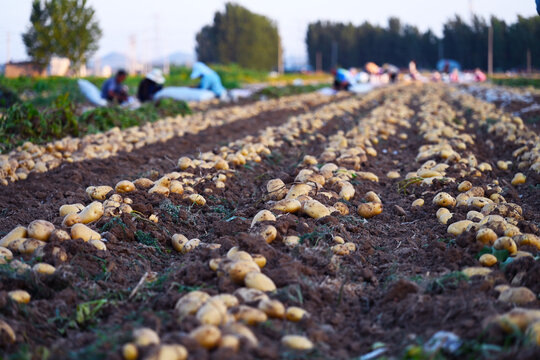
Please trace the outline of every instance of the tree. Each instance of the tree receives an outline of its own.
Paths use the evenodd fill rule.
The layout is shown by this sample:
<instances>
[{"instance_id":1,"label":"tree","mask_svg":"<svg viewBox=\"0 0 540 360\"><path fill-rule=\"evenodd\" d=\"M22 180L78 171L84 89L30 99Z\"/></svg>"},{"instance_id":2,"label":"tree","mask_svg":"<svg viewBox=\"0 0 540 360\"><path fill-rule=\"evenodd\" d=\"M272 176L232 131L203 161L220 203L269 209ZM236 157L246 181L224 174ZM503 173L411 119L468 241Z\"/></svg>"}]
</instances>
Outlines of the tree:
<instances>
[{"instance_id":1,"label":"tree","mask_svg":"<svg viewBox=\"0 0 540 360\"><path fill-rule=\"evenodd\" d=\"M87 0L47 0L43 1L33 0L30 20L31 24L26 33L22 36L28 54L36 65L42 69L47 66L53 56L66 57L71 61L72 68L77 70L93 55L98 48L98 42L102 33L98 23L95 18L95 12L93 8L87 5Z\"/></svg>"},{"instance_id":2,"label":"tree","mask_svg":"<svg viewBox=\"0 0 540 360\"><path fill-rule=\"evenodd\" d=\"M278 49L280 42L277 26L267 17L253 13L238 4L227 3L224 13L216 12L213 24L203 27L196 37L197 44L196 48L197 56L200 61L225 64L236 63L244 67L263 70L270 70L276 67L278 62Z\"/></svg>"}]
</instances>

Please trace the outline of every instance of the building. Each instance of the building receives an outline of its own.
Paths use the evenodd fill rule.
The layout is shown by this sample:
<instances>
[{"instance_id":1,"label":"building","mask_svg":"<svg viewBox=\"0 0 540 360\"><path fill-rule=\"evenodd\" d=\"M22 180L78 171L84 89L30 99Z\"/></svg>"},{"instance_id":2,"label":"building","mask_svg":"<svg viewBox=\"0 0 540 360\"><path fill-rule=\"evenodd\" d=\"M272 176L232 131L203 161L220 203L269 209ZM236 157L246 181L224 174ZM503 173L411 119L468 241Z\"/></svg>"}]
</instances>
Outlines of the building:
<instances>
[{"instance_id":1,"label":"building","mask_svg":"<svg viewBox=\"0 0 540 360\"><path fill-rule=\"evenodd\" d=\"M24 61L22 62L9 62L5 64L4 75L7 78L15 78L23 76L27 76L38 77L47 75L46 69L39 70L39 68L33 63L29 61Z\"/></svg>"}]
</instances>

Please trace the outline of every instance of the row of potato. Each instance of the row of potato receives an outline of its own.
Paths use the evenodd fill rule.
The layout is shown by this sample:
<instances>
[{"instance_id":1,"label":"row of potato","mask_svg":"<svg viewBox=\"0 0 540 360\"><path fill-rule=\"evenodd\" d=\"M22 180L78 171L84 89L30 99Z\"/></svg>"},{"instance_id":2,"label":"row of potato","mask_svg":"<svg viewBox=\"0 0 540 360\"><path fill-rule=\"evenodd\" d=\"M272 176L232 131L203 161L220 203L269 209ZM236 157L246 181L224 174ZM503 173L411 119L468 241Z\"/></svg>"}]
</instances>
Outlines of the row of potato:
<instances>
[{"instance_id":1,"label":"row of potato","mask_svg":"<svg viewBox=\"0 0 540 360\"><path fill-rule=\"evenodd\" d=\"M86 191L90 204L66 204L60 207L59 215L63 217L61 228L56 228L54 224L44 220L33 221L28 227L18 226L0 240L0 262L8 262L11 267L28 265L18 260L11 260L13 256L12 251L26 254L43 255L43 249L47 242L55 240L66 241L73 239L82 239L102 251L108 250L100 233L92 229L92 224L102 218L119 216L123 213L131 213L132 200L127 196L134 191L145 191L150 194L157 193L168 197L172 193L183 196L194 204L203 205L207 202L202 195L196 193L192 186L212 180L212 186L206 187L204 193L212 192L212 187L219 189L225 187L225 181L234 175L233 167L244 164L248 161L261 161L261 157L270 154L269 146L275 146L280 143L279 138L294 131L298 138L303 131L313 133L336 114L341 115L344 111L353 112L369 100L360 102L355 99L346 99L296 117L292 117L283 126L266 129L257 137L249 136L221 148L219 155L210 152L200 154L199 159L179 158L178 167L181 171L173 171L154 181L147 178L139 178L133 181L122 180L113 187L106 185L89 186ZM220 244L204 244L198 239L189 240L180 234L175 234L171 240L171 245L179 252L186 253L199 246L207 246L212 249L220 248ZM273 281L260 272L246 275L245 285L255 287L252 291L274 291ZM234 279L238 280L239 267L250 265L245 259L229 269L225 264L230 263L230 259L214 269L219 272L230 270ZM292 348L310 347L308 338L294 337L284 339L284 344ZM30 302L30 294L23 290L14 290L10 295L13 301ZM55 247L52 254L61 261L67 261L67 255L61 247ZM43 264L48 267L48 275L55 271L53 265ZM147 220L158 222L158 217L154 213ZM209 173L204 176L197 176L203 169ZM260 257L255 257L255 263L261 264ZM303 315L305 311L292 308L291 312L300 311ZM238 256L250 255L240 251ZM246 267L253 271L259 267ZM38 263L34 270L43 265Z\"/></svg>"},{"instance_id":2,"label":"row of potato","mask_svg":"<svg viewBox=\"0 0 540 360\"><path fill-rule=\"evenodd\" d=\"M502 194L503 190L496 178L492 183L474 187L472 182L497 168L507 172L510 178L512 169L530 169L530 157L520 162L519 153L514 153L515 161L504 159L492 159L488 162L479 163L474 154L467 151L468 146L477 140L475 135L464 133L468 128L473 129L485 124L487 119L498 119L497 124L488 125L487 131L516 145L529 144L529 139L535 135L527 130L520 119L499 113L491 104L487 104L469 95L449 93L447 89L435 88L420 99L421 105L418 128L426 144L421 146L416 161L423 162L418 171L407 175L409 179L417 177L422 185L432 185L434 178L452 184L453 192L437 192L431 202L439 208L435 214L441 225L450 222L455 213L466 213L466 219L451 223L447 228L447 233L456 237L465 232L472 233L477 242L491 248L491 253L485 253L479 259L480 267L468 267L461 270L468 276L486 276L492 272L492 267L498 264L497 258L493 253L498 250L506 250L512 259L527 256L533 256L531 252L518 249L525 246L540 249L540 237L531 233L523 233L518 226L523 217L522 208L518 204L507 202ZM540 311L517 308L508 313L492 318L487 324L497 324L506 331L511 332L518 328L531 336L540 345L540 322L537 322ZM538 296L524 286L510 286L502 283L495 288L499 293L498 301L522 305L535 301ZM442 99L446 97L455 99L462 106L472 110L472 123L468 124L465 117L452 109L454 108ZM526 182L526 176L518 172L512 177L511 185L520 186ZM425 199L419 198L413 202L412 206L423 206ZM446 175L447 170L458 175L453 178Z\"/></svg>"},{"instance_id":3,"label":"row of potato","mask_svg":"<svg viewBox=\"0 0 540 360\"><path fill-rule=\"evenodd\" d=\"M128 152L152 143L163 142L177 136L182 136L187 133L197 133L211 127L220 126L236 121L256 116L262 112L283 109L288 109L292 110L304 107L307 102L315 106L328 101L328 97L315 93L311 93L258 102L244 106L234 106L186 116L169 117L155 122L122 130L116 127L103 133L92 134L79 138L68 137L43 145L39 145L27 142L7 154L0 154L0 184L6 185L10 182L26 179L29 173L36 172L42 173L57 167L64 162L74 162L92 159L103 159L113 156L122 151Z\"/></svg>"}]
</instances>

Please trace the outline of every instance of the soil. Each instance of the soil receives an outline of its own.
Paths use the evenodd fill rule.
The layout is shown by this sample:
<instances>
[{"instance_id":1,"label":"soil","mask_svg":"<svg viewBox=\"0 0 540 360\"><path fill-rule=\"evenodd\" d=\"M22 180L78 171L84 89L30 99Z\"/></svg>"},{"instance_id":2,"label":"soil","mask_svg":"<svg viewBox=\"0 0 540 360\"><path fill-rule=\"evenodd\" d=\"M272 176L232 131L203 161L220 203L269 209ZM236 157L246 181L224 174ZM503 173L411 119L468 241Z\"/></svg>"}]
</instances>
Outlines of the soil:
<instances>
[{"instance_id":1,"label":"soil","mask_svg":"<svg viewBox=\"0 0 540 360\"><path fill-rule=\"evenodd\" d=\"M380 177L378 183L354 178L356 194L347 204L352 212L346 216L333 214L320 220L292 214L279 217L276 224L280 234L302 236L302 248L289 249L277 239L271 245L250 231L250 224L266 192L266 181L277 177L290 184L298 172L297 165L306 154L317 156L323 151L323 143L306 139L302 147L283 146L273 150L273 157L238 168L224 190L216 189L204 207L193 207L175 193L169 197L138 191L130 194L134 208L141 216L124 215L118 219L103 218L96 224L107 240L108 251L98 251L83 241L51 242L46 246L43 260L56 265L58 269L53 276L18 275L0 264L0 318L9 322L19 337L17 343L1 348L8 354L20 356L31 353L35 359L48 352L55 359L121 359L121 346L131 340L131 330L144 326L157 330L163 343L178 343L184 345L193 359L255 359L304 358L347 359L370 353L375 343L383 343L388 357L408 357L439 330L451 331L465 341L459 353L444 355L450 358L540 358L540 348L525 346L521 340L510 341L497 331L484 331L483 323L491 317L510 310L513 306L498 301L494 287L499 284L523 285L539 293L540 260L524 257L496 270L488 277L463 278L458 271L464 267L480 265L476 258L481 249L467 234L453 240L434 215L437 209L430 201L438 190L453 191L455 184L440 183L438 188L409 187L405 193L398 190L399 179L390 181L385 175L390 169L405 174L418 168L414 160L423 141L416 128L417 115L411 117L412 128L399 130L409 135L405 141L392 136L376 145L377 155L363 164L362 171L371 171ZM298 111L271 111L252 118L150 146L109 159L67 164L45 174L33 174L27 179L0 189L0 236L19 224L26 225L34 219L45 219L59 225L58 209L62 204L85 201L84 190L87 185L114 184L121 179L134 179L142 175L156 177L175 168L178 157L216 149L229 142L270 126L281 124L289 117L306 111L310 104L306 108ZM311 315L296 323L276 319L251 327L260 343L256 348L243 341L238 352L202 349L186 334L199 325L194 315L178 320L173 309L176 301L189 290L200 289L212 295L238 289L227 277L219 277L207 266L210 259L223 256L233 246L266 256L268 262L263 271L279 287L275 296L287 306L301 306ZM503 196L523 207L524 219L520 227L540 236L540 177L528 172L530 186L514 187L510 184L512 173L500 171L493 165L493 171L474 179L474 185L485 186L497 178L503 185ZM492 147L485 141L477 141L469 150L480 162L512 157L511 153L517 148L507 145ZM326 136L350 128L381 101L366 106L355 113L332 119L319 132ZM200 247L187 254L176 253L170 246L170 237L174 232L222 246L216 250ZM375 191L383 201L384 213L366 221L356 215L355 210L367 191ZM279 345L283 334L304 334L315 343L316 349L308 353L291 352ZM335 260L330 250L333 234L355 243L358 251ZM32 294L32 301L25 306L8 301L7 291L23 288ZM131 297L131 292L145 273L156 274ZM52 255L53 247L61 247L69 257L64 264ZM419 209L411 208L411 202L421 196L427 204ZM77 318L77 309L95 309L88 317ZM449 223L463 219L467 209L460 209ZM468 130L483 139L485 128L476 127ZM145 219L155 213L160 219L157 225ZM418 100L414 97L409 106L418 113ZM156 347L146 347L140 358L154 351ZM536 301L526 306L538 308L540 302ZM482 348L482 344L493 344L492 350ZM35 262L30 256L23 256L24 261ZM537 249L528 249L536 256Z\"/></svg>"}]
</instances>

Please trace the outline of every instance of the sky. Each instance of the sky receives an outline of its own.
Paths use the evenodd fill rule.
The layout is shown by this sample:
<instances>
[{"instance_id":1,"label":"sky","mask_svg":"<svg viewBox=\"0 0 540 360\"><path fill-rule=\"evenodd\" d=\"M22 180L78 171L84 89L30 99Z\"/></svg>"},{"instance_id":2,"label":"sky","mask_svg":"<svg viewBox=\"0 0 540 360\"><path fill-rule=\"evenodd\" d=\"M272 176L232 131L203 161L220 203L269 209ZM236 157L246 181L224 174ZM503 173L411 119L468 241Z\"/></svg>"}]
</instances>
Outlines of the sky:
<instances>
[{"instance_id":1,"label":"sky","mask_svg":"<svg viewBox=\"0 0 540 360\"><path fill-rule=\"evenodd\" d=\"M306 57L305 37L308 23L320 20L327 20L353 23L357 25L366 21L385 26L390 15L398 17L405 23L418 26L420 30L432 29L439 36L442 32L442 24L456 13L470 20L471 8L474 13L487 18L492 15L513 23L519 15L528 17L536 15L535 0L330 0L234 0L254 12L267 16L277 23L284 49L285 57ZM133 41L136 54L140 61L146 61L179 51L191 54L195 53L195 35L204 25L211 24L215 12L224 10L227 0L89 0L89 4L96 10L96 14L103 32L97 56L102 56L112 52L130 53ZM0 0L0 63L4 63L8 58L15 61L28 59L20 36L28 28L32 0Z\"/></svg>"}]
</instances>

